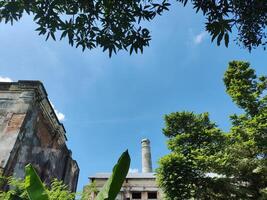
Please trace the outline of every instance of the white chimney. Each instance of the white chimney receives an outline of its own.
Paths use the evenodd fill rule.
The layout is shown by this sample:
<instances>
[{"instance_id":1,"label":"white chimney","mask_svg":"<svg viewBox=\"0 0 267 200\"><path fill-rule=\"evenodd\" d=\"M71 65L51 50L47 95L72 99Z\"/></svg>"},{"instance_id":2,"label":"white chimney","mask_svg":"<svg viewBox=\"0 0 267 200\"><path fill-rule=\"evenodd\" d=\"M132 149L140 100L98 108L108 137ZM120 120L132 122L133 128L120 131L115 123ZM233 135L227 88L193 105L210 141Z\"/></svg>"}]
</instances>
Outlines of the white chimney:
<instances>
[{"instance_id":1,"label":"white chimney","mask_svg":"<svg viewBox=\"0 0 267 200\"><path fill-rule=\"evenodd\" d=\"M152 167L151 154L150 143L149 139L142 139L141 143L142 145L142 172L144 173L148 173L152 172Z\"/></svg>"}]
</instances>

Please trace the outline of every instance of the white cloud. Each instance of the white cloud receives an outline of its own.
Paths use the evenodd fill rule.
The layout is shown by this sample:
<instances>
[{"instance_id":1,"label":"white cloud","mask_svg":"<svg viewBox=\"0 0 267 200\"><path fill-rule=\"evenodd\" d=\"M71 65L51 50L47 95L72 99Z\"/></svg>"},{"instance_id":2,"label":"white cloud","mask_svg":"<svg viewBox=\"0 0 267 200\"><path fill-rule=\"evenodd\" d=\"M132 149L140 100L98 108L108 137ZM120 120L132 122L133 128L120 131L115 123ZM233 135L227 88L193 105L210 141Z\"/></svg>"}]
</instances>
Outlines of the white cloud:
<instances>
[{"instance_id":1,"label":"white cloud","mask_svg":"<svg viewBox=\"0 0 267 200\"><path fill-rule=\"evenodd\" d=\"M0 76L0 82L12 82L13 80L12 79L8 77L4 77Z\"/></svg>"},{"instance_id":2,"label":"white cloud","mask_svg":"<svg viewBox=\"0 0 267 200\"><path fill-rule=\"evenodd\" d=\"M130 168L129 171L129 173L138 173L140 171L136 168Z\"/></svg>"},{"instance_id":3,"label":"white cloud","mask_svg":"<svg viewBox=\"0 0 267 200\"><path fill-rule=\"evenodd\" d=\"M50 100L51 105L54 110L57 117L59 121L64 121L65 119L65 115L57 110L52 102Z\"/></svg>"},{"instance_id":4,"label":"white cloud","mask_svg":"<svg viewBox=\"0 0 267 200\"><path fill-rule=\"evenodd\" d=\"M203 41L206 36L206 32L202 32L200 33L194 37L194 42L195 44L199 44L203 42Z\"/></svg>"},{"instance_id":5,"label":"white cloud","mask_svg":"<svg viewBox=\"0 0 267 200\"><path fill-rule=\"evenodd\" d=\"M64 114L60 112L55 109L55 112L59 120L60 121L64 121L65 119L65 115Z\"/></svg>"}]
</instances>

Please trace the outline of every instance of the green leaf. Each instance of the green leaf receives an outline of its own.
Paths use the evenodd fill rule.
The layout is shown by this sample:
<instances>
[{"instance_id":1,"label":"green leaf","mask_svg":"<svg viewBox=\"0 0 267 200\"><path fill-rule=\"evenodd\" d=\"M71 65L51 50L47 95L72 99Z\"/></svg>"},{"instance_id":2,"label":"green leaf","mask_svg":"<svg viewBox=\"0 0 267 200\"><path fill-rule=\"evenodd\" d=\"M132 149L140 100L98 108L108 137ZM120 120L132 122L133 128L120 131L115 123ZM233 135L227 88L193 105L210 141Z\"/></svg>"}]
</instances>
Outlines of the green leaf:
<instances>
[{"instance_id":1,"label":"green leaf","mask_svg":"<svg viewBox=\"0 0 267 200\"><path fill-rule=\"evenodd\" d=\"M99 193L96 198L96 200L115 200L116 197L119 192L127 174L130 166L130 157L127 149L127 151L124 152L119 159L116 165L114 166L112 175L110 177Z\"/></svg>"},{"instance_id":2,"label":"green leaf","mask_svg":"<svg viewBox=\"0 0 267 200\"><path fill-rule=\"evenodd\" d=\"M45 188L35 170L31 164L28 164L25 168L25 187L27 192L30 199L31 200L49 200L48 194L46 192Z\"/></svg>"},{"instance_id":3,"label":"green leaf","mask_svg":"<svg viewBox=\"0 0 267 200\"><path fill-rule=\"evenodd\" d=\"M225 42L225 46L228 47L229 41L229 34L227 32L224 37Z\"/></svg>"},{"instance_id":4,"label":"green leaf","mask_svg":"<svg viewBox=\"0 0 267 200\"><path fill-rule=\"evenodd\" d=\"M220 46L221 41L224 35L224 33L222 31L217 38L217 45Z\"/></svg>"},{"instance_id":5,"label":"green leaf","mask_svg":"<svg viewBox=\"0 0 267 200\"><path fill-rule=\"evenodd\" d=\"M56 38L54 32L50 32L51 36L52 37L55 42L56 40Z\"/></svg>"}]
</instances>

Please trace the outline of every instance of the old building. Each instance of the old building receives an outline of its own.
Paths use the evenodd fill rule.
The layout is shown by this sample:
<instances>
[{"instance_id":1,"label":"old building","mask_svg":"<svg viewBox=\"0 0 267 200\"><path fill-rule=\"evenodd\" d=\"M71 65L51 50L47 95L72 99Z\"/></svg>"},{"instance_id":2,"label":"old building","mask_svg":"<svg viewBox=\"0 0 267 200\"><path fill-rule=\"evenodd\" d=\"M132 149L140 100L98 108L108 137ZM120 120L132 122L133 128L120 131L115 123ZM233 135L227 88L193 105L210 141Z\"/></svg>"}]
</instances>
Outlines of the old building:
<instances>
[{"instance_id":1,"label":"old building","mask_svg":"<svg viewBox=\"0 0 267 200\"><path fill-rule=\"evenodd\" d=\"M45 89L42 83L38 81L19 81L17 82L5 83L1 82L0 85L0 171L5 176L11 176L11 175L22 178L24 175L24 166L29 163L32 163L38 172L41 178L45 183L49 184L54 177L65 182L71 191L76 191L79 172L79 168L75 160L72 159L71 151L66 147L66 138L64 126L59 121L50 103Z\"/></svg>"},{"instance_id":2,"label":"old building","mask_svg":"<svg viewBox=\"0 0 267 200\"><path fill-rule=\"evenodd\" d=\"M155 173L153 173L152 168L150 141L147 139L143 139L141 143L142 143L142 173L129 173L126 178L124 182L120 192L115 200L158 200L163 199L162 194L156 183ZM111 173L97 173L96 175L89 177L90 181L95 183L96 188L99 192L103 186L109 177L110 177ZM93 192L92 199L94 200L97 194Z\"/></svg>"}]
</instances>

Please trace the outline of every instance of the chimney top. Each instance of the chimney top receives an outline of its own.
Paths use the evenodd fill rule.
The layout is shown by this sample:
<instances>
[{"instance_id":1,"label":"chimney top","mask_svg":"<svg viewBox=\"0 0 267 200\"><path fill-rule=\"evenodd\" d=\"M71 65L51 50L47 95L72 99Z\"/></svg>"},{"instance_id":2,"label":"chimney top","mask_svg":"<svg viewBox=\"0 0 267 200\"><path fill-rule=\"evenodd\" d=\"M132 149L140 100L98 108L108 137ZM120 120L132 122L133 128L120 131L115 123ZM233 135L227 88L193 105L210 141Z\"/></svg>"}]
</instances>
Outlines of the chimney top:
<instances>
[{"instance_id":1,"label":"chimney top","mask_svg":"<svg viewBox=\"0 0 267 200\"><path fill-rule=\"evenodd\" d=\"M146 143L150 144L150 140L146 138L145 138L143 139L142 139L141 143Z\"/></svg>"}]
</instances>

